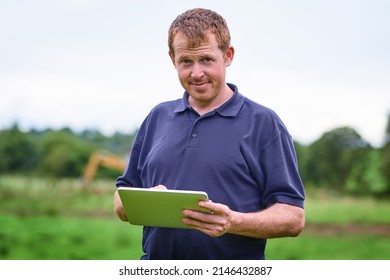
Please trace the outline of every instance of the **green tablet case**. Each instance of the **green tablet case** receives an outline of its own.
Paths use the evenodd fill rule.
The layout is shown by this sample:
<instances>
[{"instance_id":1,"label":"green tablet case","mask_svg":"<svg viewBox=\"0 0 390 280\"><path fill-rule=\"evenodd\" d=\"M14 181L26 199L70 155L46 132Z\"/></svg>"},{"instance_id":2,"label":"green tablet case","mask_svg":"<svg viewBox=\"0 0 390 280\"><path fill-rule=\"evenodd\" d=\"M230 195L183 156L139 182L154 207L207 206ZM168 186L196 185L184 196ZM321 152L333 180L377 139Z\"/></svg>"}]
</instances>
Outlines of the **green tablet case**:
<instances>
[{"instance_id":1,"label":"green tablet case","mask_svg":"<svg viewBox=\"0 0 390 280\"><path fill-rule=\"evenodd\" d=\"M199 200L208 200L208 196L206 192L198 191L174 190L163 190L150 188L150 189L126 187L119 187L118 192L120 197L126 214L130 223L136 225L176 228L190 228L182 223L182 209L190 209L205 212L209 212L209 210L198 206Z\"/></svg>"}]
</instances>

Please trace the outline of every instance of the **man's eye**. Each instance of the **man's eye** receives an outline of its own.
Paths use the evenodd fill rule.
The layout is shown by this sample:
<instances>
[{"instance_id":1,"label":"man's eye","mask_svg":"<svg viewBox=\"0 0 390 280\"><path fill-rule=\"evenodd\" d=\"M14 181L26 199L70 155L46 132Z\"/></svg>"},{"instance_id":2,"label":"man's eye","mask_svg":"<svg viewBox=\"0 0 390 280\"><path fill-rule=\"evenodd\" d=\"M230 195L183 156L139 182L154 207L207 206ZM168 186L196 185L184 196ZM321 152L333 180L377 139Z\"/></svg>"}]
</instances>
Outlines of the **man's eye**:
<instances>
[{"instance_id":1,"label":"man's eye","mask_svg":"<svg viewBox=\"0 0 390 280\"><path fill-rule=\"evenodd\" d=\"M207 63L212 62L212 59L210 58L204 58L203 57L202 62Z\"/></svg>"}]
</instances>

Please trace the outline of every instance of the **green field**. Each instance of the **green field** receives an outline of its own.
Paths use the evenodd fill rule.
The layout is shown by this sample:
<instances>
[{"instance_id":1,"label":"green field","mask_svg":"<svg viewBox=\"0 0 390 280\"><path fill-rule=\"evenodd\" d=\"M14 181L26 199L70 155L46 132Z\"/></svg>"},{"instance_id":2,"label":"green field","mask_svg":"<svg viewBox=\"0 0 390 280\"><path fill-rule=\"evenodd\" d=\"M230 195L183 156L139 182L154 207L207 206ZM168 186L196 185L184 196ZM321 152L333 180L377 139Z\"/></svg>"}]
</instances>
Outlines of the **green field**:
<instances>
[{"instance_id":1,"label":"green field","mask_svg":"<svg viewBox=\"0 0 390 280\"><path fill-rule=\"evenodd\" d=\"M114 216L112 197L115 181L103 180L96 181L87 189L82 189L79 180L59 180L39 179L31 177L0 176L0 259L25 260L37 259L42 260L66 260L70 259L113 260L140 259L141 251L141 228L121 222ZM285 259L316 260L330 259L339 260L377 260L390 259L390 204L388 200L360 199L345 197L316 192L308 192L306 207L306 228L299 237L293 238L269 239L267 247L266 258L272 260Z\"/></svg>"}]
</instances>

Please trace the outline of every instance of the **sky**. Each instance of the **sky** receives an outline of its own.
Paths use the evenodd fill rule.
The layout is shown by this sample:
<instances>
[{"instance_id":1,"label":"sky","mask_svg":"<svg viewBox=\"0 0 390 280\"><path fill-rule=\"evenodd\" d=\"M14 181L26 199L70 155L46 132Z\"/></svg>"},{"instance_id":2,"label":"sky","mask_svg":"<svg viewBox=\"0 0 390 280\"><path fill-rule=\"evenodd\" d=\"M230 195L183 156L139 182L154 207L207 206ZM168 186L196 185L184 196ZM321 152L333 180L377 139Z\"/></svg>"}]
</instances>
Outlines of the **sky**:
<instances>
[{"instance_id":1,"label":"sky","mask_svg":"<svg viewBox=\"0 0 390 280\"><path fill-rule=\"evenodd\" d=\"M190 8L201 7L216 11L225 18L229 26L235 53L234 61L227 71L227 82L236 84L243 95L274 110L281 118L296 141L308 144L318 139L323 133L342 126L351 126L366 140L376 147L382 145L390 107L390 0L294 0L255 0L251 1L223 0L206 1L178 0L133 1L129 0L1 0L0 5L0 129L7 128L17 123L22 130L70 127L74 131L97 129L108 135L117 132L130 133L135 131L152 108L160 102L181 98L183 91L168 55L167 38L168 28L177 15Z\"/></svg>"}]
</instances>

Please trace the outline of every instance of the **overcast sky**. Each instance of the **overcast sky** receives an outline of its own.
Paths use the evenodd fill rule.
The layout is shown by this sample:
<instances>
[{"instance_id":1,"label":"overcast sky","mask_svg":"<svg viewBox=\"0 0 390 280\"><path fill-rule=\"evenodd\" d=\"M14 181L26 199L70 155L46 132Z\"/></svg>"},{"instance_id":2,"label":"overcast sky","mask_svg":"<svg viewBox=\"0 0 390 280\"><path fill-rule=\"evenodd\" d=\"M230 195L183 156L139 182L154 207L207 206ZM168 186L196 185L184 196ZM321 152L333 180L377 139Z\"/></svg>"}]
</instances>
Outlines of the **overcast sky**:
<instances>
[{"instance_id":1,"label":"overcast sky","mask_svg":"<svg viewBox=\"0 0 390 280\"><path fill-rule=\"evenodd\" d=\"M202 7L214 10L224 16L229 25L236 54L232 65L228 68L227 81L236 84L242 94L276 111L285 123L294 139L303 143L310 143L331 129L347 125L353 127L370 143L377 146L382 143L390 105L390 0L378 0L300 0L208 1L160 0L154 1L104 0L1 0L0 5L0 129L6 128L17 122L22 130L69 127L77 131L88 129L98 129L107 134L115 132L133 132L140 124L152 107L162 101L180 98L183 92L177 78L177 74L168 56L167 31L175 17L189 8Z\"/></svg>"}]
</instances>

